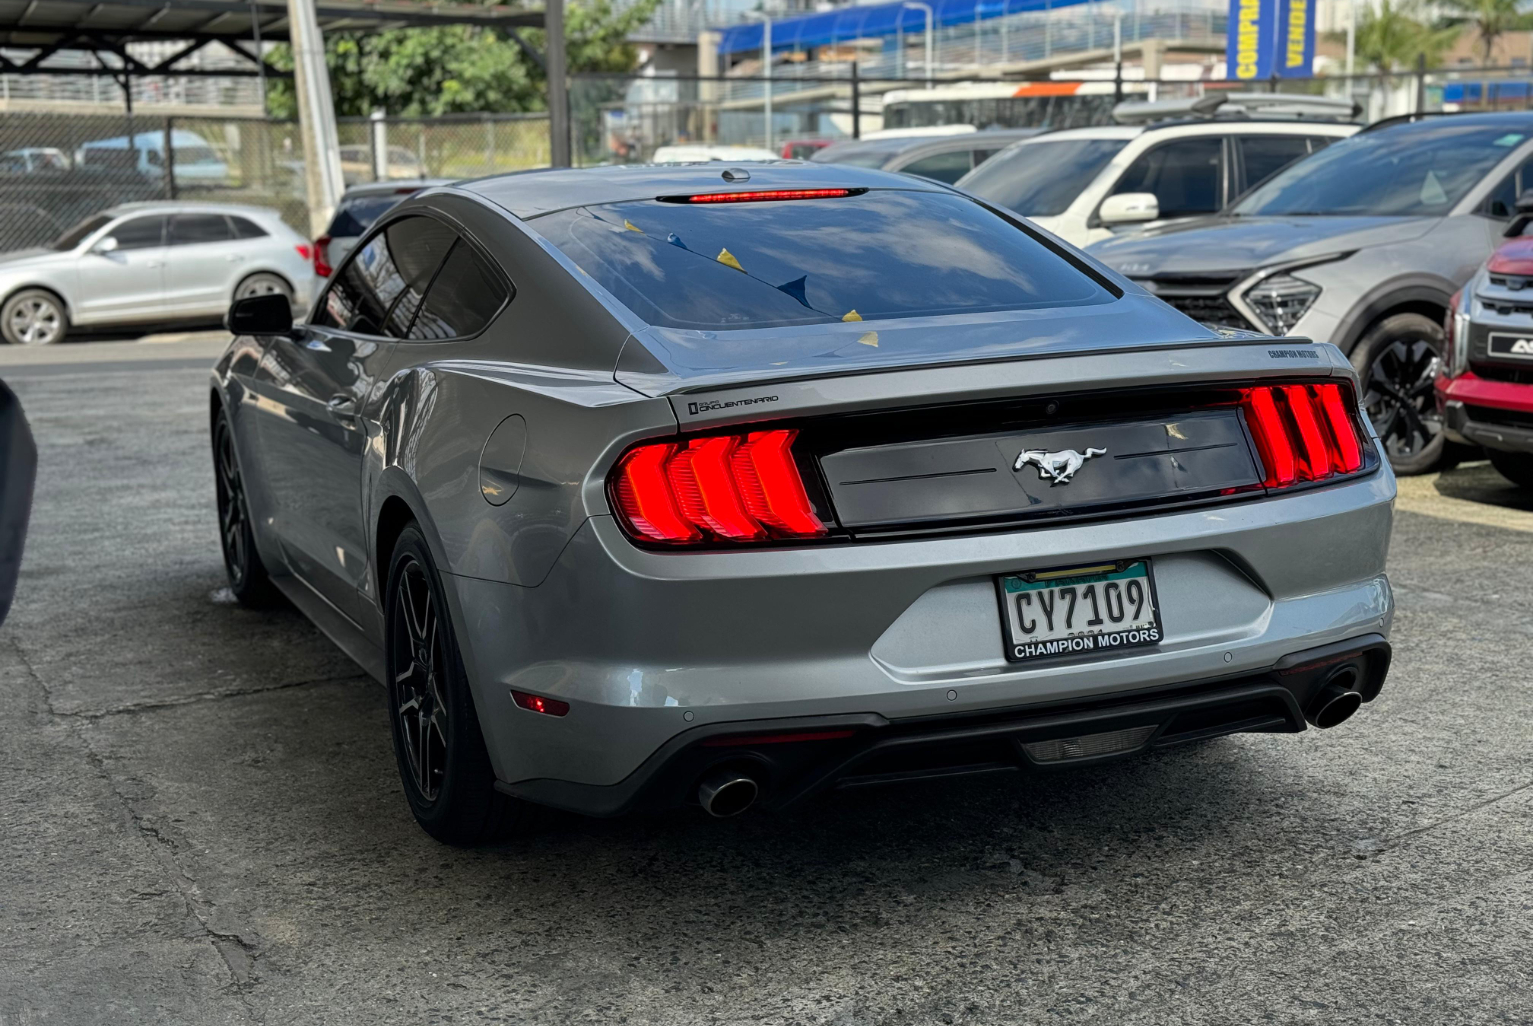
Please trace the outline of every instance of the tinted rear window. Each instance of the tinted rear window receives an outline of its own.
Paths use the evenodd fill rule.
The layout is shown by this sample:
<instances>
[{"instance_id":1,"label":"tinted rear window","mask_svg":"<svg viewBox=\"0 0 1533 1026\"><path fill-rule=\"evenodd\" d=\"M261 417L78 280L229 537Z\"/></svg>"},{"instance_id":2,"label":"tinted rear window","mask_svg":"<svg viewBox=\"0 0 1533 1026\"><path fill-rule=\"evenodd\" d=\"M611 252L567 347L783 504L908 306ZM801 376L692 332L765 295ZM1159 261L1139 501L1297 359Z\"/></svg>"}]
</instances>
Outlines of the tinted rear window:
<instances>
[{"instance_id":1,"label":"tinted rear window","mask_svg":"<svg viewBox=\"0 0 1533 1026\"><path fill-rule=\"evenodd\" d=\"M406 198L408 194L390 192L378 194L365 194L343 202L337 209L326 234L332 237L355 237L363 235L384 213Z\"/></svg>"},{"instance_id":2,"label":"tinted rear window","mask_svg":"<svg viewBox=\"0 0 1533 1026\"><path fill-rule=\"evenodd\" d=\"M1098 282L1015 225L960 195L877 189L861 195L826 199L695 205L646 201L559 211L533 220L534 227L637 315L652 324L691 329L732 329L1089 304L1114 298Z\"/></svg>"}]
</instances>

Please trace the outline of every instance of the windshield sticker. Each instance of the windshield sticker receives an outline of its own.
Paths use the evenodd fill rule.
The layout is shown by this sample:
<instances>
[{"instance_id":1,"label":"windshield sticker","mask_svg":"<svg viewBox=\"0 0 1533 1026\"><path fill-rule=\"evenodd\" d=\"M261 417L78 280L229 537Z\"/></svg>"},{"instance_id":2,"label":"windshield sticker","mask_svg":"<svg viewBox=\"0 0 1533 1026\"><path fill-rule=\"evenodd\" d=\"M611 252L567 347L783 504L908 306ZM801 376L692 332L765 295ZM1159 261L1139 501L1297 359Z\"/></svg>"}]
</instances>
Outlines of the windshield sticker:
<instances>
[{"instance_id":1,"label":"windshield sticker","mask_svg":"<svg viewBox=\"0 0 1533 1026\"><path fill-rule=\"evenodd\" d=\"M1428 171L1423 181L1420 192L1420 199L1422 203L1431 206L1439 206L1447 203L1447 196L1440 183L1434 171Z\"/></svg>"},{"instance_id":2,"label":"windshield sticker","mask_svg":"<svg viewBox=\"0 0 1533 1026\"><path fill-rule=\"evenodd\" d=\"M863 320L860 314L854 309L849 311L841 318L843 322L858 322Z\"/></svg>"},{"instance_id":3,"label":"windshield sticker","mask_svg":"<svg viewBox=\"0 0 1533 1026\"><path fill-rule=\"evenodd\" d=\"M719 255L715 258L717 262L733 268L738 271L744 272L744 269L736 257L726 248L721 248Z\"/></svg>"},{"instance_id":4,"label":"windshield sticker","mask_svg":"<svg viewBox=\"0 0 1533 1026\"><path fill-rule=\"evenodd\" d=\"M641 234L644 234L643 230L634 225L630 220L624 219L623 224L624 228L630 231L637 232Z\"/></svg>"},{"instance_id":5,"label":"windshield sticker","mask_svg":"<svg viewBox=\"0 0 1533 1026\"><path fill-rule=\"evenodd\" d=\"M1509 133L1494 140L1493 145L1504 147L1512 147L1518 145L1526 137L1522 134L1518 133Z\"/></svg>"},{"instance_id":6,"label":"windshield sticker","mask_svg":"<svg viewBox=\"0 0 1533 1026\"><path fill-rule=\"evenodd\" d=\"M868 331L858 338L858 343L877 348L878 346L878 333L875 331Z\"/></svg>"}]
</instances>

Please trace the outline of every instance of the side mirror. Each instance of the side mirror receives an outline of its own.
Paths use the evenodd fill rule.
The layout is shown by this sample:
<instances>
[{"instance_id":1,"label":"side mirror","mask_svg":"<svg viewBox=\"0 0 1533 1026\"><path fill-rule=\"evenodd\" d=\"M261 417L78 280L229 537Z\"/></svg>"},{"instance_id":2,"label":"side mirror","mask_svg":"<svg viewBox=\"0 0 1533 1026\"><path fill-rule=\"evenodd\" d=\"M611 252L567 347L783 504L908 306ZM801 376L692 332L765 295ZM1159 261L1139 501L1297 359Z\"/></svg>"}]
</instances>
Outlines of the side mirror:
<instances>
[{"instance_id":1,"label":"side mirror","mask_svg":"<svg viewBox=\"0 0 1533 1026\"><path fill-rule=\"evenodd\" d=\"M14 596L31 506L37 458L35 443L19 402L5 384L0 380L0 624L4 621Z\"/></svg>"},{"instance_id":2,"label":"side mirror","mask_svg":"<svg viewBox=\"0 0 1533 1026\"><path fill-rule=\"evenodd\" d=\"M1157 197L1151 193L1123 193L1107 197L1100 206L1098 216L1103 225L1109 226L1156 221L1160 216Z\"/></svg>"},{"instance_id":3,"label":"side mirror","mask_svg":"<svg viewBox=\"0 0 1533 1026\"><path fill-rule=\"evenodd\" d=\"M1512 219L1504 233L1504 237L1516 237L1521 235L1529 222L1533 220L1533 189L1523 191L1518 197L1515 203L1516 216Z\"/></svg>"},{"instance_id":4,"label":"side mirror","mask_svg":"<svg viewBox=\"0 0 1533 1026\"><path fill-rule=\"evenodd\" d=\"M225 320L225 326L233 335L285 335L293 329L293 318L291 304L286 296L279 294L263 294L236 299L231 306Z\"/></svg>"},{"instance_id":5,"label":"side mirror","mask_svg":"<svg viewBox=\"0 0 1533 1026\"><path fill-rule=\"evenodd\" d=\"M91 248L91 252L98 255L105 255L116 251L119 247L119 242L115 237L109 235L97 241Z\"/></svg>"}]
</instances>

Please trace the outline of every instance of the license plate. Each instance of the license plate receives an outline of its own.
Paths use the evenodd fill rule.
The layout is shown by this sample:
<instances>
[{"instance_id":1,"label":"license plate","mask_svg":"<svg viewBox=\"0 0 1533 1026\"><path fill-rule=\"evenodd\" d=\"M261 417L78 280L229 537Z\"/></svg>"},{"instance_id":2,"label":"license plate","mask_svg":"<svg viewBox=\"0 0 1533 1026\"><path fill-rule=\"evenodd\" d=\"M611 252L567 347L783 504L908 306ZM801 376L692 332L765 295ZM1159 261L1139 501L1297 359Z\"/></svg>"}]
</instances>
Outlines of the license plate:
<instances>
[{"instance_id":1,"label":"license plate","mask_svg":"<svg viewBox=\"0 0 1533 1026\"><path fill-rule=\"evenodd\" d=\"M1111 656L1121 650L1157 644L1163 637L1149 560L1135 560L1112 564L1005 575L997 578L1009 662L1027 662L1079 655Z\"/></svg>"},{"instance_id":2,"label":"license plate","mask_svg":"<svg viewBox=\"0 0 1533 1026\"><path fill-rule=\"evenodd\" d=\"M1533 361L1533 336L1493 332L1488 335L1488 355L1494 357L1527 360Z\"/></svg>"}]
</instances>

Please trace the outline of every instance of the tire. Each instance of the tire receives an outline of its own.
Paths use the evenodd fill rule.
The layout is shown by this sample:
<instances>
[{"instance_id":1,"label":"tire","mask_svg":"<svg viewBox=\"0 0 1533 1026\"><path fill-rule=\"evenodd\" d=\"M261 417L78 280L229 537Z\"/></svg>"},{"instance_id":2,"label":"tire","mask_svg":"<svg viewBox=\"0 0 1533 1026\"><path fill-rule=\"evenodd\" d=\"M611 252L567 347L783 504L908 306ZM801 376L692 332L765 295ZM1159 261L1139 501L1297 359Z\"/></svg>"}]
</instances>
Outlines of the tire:
<instances>
[{"instance_id":1,"label":"tire","mask_svg":"<svg viewBox=\"0 0 1533 1026\"><path fill-rule=\"evenodd\" d=\"M1361 338L1349 356L1362 381L1364 406L1379 436L1384 453L1397 475L1425 474L1441 466L1446 443L1432 390L1444 345L1443 326L1420 314L1403 312L1383 319Z\"/></svg>"},{"instance_id":2,"label":"tire","mask_svg":"<svg viewBox=\"0 0 1533 1026\"><path fill-rule=\"evenodd\" d=\"M62 342L68 333L69 325L65 304L58 296L44 289L31 288L19 291L7 299L0 309L0 333L6 342L13 345L47 345Z\"/></svg>"},{"instance_id":3,"label":"tire","mask_svg":"<svg viewBox=\"0 0 1533 1026\"><path fill-rule=\"evenodd\" d=\"M233 298L237 300L251 296L278 294L285 296L291 305L294 299L294 291L286 280L273 273L259 272L242 279L235 289Z\"/></svg>"},{"instance_id":4,"label":"tire","mask_svg":"<svg viewBox=\"0 0 1533 1026\"><path fill-rule=\"evenodd\" d=\"M1515 484L1525 489L1533 490L1533 453L1510 452L1497 450L1487 450L1487 454L1494 468L1503 476Z\"/></svg>"},{"instance_id":5,"label":"tire","mask_svg":"<svg viewBox=\"0 0 1533 1026\"><path fill-rule=\"evenodd\" d=\"M265 608L280 602L280 594L272 582L255 546L252 523L242 476L235 451L233 431L226 411L220 409L215 418L213 428L213 452L216 497L220 531L220 541L230 590L241 604L251 608Z\"/></svg>"},{"instance_id":6,"label":"tire","mask_svg":"<svg viewBox=\"0 0 1533 1026\"><path fill-rule=\"evenodd\" d=\"M439 574L418 526L411 524L400 533L390 562L385 600L385 648L389 711L396 759L407 801L419 825L435 839L456 846L472 846L502 837L529 820L527 804L499 793L446 605Z\"/></svg>"}]
</instances>

